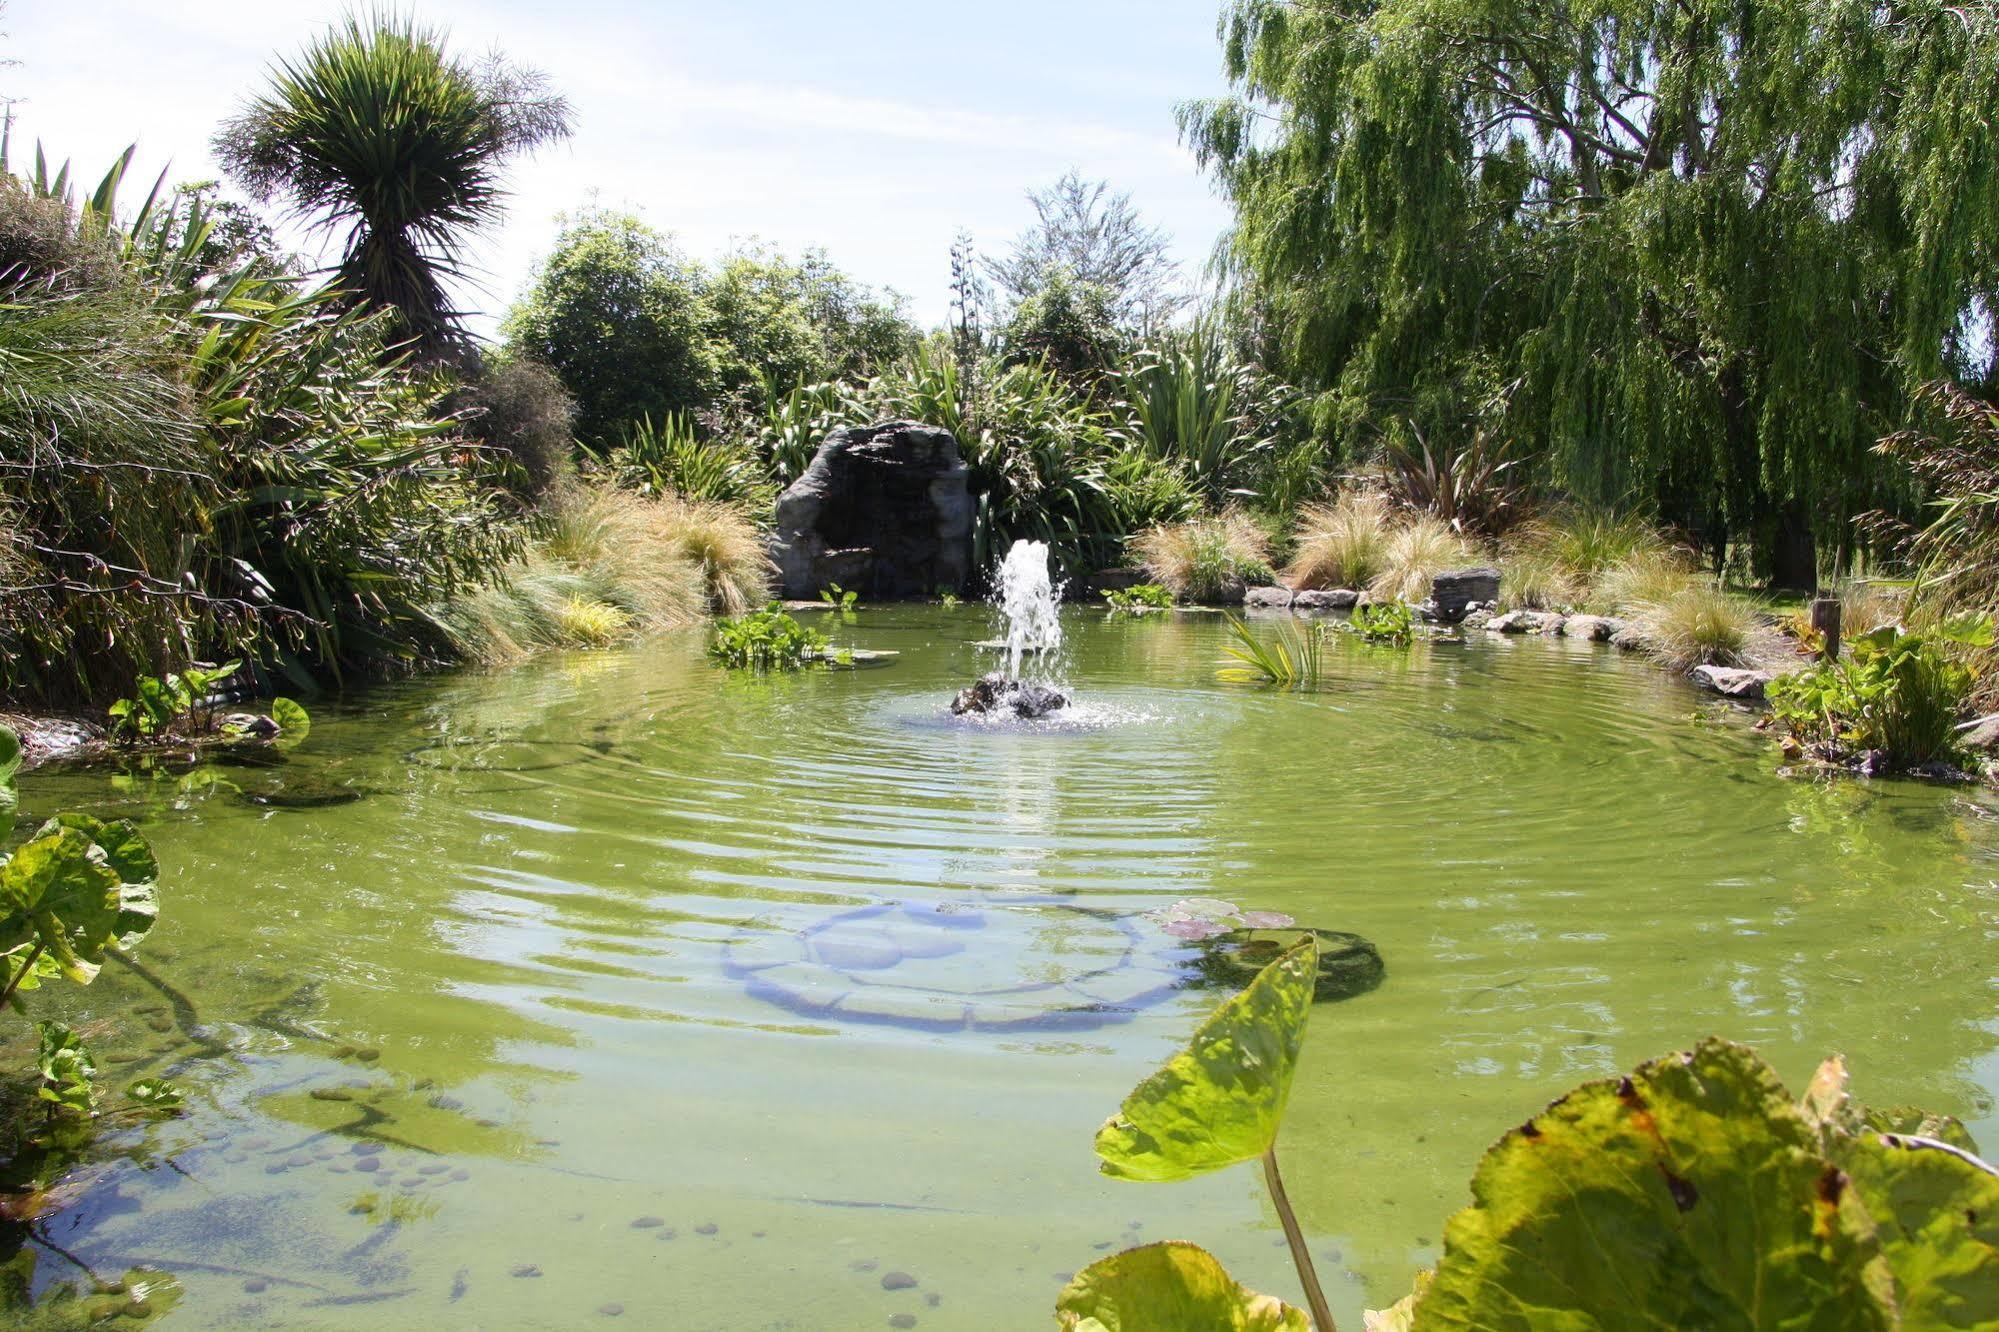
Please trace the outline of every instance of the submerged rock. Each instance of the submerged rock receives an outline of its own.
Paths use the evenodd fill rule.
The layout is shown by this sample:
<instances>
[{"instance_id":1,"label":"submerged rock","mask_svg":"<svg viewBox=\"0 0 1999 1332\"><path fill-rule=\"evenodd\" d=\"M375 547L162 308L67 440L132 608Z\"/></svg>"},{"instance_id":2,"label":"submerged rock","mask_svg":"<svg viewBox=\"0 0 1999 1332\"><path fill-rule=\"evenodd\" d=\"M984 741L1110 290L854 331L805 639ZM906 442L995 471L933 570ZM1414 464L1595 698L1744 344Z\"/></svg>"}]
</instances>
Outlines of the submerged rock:
<instances>
[{"instance_id":1,"label":"submerged rock","mask_svg":"<svg viewBox=\"0 0 1999 1332\"><path fill-rule=\"evenodd\" d=\"M1430 597L1425 604L1431 618L1447 623L1454 623L1462 619L1472 603L1491 604L1498 599L1501 575L1498 569L1490 567L1476 567L1440 572L1433 577Z\"/></svg>"},{"instance_id":2,"label":"submerged rock","mask_svg":"<svg viewBox=\"0 0 1999 1332\"><path fill-rule=\"evenodd\" d=\"M1068 695L1051 686L1009 679L998 671L982 677L955 697L951 707L953 715L972 713L987 714L1007 712L1024 719L1036 719L1066 707L1069 701Z\"/></svg>"}]
</instances>

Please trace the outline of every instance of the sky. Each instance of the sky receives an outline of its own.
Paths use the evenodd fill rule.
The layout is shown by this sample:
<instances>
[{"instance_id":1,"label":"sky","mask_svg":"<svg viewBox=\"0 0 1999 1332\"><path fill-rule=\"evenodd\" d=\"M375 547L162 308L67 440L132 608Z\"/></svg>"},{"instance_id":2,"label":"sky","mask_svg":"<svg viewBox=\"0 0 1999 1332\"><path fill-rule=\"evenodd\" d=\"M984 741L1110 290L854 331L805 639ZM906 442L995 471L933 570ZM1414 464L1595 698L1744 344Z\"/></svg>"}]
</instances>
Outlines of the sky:
<instances>
[{"instance_id":1,"label":"sky","mask_svg":"<svg viewBox=\"0 0 1999 1332\"><path fill-rule=\"evenodd\" d=\"M1223 92L1214 0L1011 0L1004 4L860 0L414 0L416 17L446 29L453 47L474 55L495 48L546 72L575 108L575 136L512 169L509 215L471 250L480 286L460 297L482 333L517 295L556 233L558 214L592 203L635 210L696 257L710 260L753 240L794 251L816 245L860 281L901 291L919 323L942 323L949 305L949 244L962 227L983 249L998 251L1033 218L1025 193L1073 168L1129 192L1144 217L1167 232L1185 271L1197 279L1229 215L1178 140L1172 111L1179 101ZM273 56L291 53L348 6L331 0L8 0L0 12L0 97L15 99L15 156L38 140L92 183L128 144L138 143L134 177L219 178L207 145L214 128L257 88Z\"/></svg>"}]
</instances>

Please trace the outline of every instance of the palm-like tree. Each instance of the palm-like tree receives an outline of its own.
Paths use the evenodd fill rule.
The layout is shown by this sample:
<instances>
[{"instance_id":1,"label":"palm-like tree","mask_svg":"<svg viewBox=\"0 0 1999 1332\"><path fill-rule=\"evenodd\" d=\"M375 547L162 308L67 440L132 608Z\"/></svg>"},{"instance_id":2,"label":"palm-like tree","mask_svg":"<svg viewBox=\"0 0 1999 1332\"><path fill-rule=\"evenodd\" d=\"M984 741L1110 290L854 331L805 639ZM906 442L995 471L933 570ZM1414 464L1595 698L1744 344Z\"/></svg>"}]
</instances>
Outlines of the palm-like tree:
<instances>
[{"instance_id":1,"label":"palm-like tree","mask_svg":"<svg viewBox=\"0 0 1999 1332\"><path fill-rule=\"evenodd\" d=\"M266 92L249 102L215 137L216 152L249 191L265 202L285 198L295 213L327 231L347 230L337 281L361 300L398 310L405 334L430 356L462 349L464 336L444 288L445 280L462 276L462 241L502 212L501 171L509 158L570 133L570 105L549 91L542 73L512 65L496 54L472 63L447 53L442 32L405 17L351 15L310 44L298 58L276 63Z\"/></svg>"}]
</instances>

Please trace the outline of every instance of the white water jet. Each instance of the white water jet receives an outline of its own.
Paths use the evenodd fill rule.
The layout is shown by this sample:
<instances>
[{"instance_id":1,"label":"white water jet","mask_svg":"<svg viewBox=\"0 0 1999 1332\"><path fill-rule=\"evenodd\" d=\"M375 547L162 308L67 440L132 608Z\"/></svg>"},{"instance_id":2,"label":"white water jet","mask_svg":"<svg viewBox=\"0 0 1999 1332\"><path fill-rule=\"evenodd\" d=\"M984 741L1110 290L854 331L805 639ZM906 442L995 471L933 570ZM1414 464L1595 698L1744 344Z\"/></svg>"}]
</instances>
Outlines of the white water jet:
<instances>
[{"instance_id":1,"label":"white water jet","mask_svg":"<svg viewBox=\"0 0 1999 1332\"><path fill-rule=\"evenodd\" d=\"M1049 548L1045 542L1017 540L1004 558L997 577L997 602L1007 621L1007 680L1023 681L1026 661L1034 658L1038 676L1045 681L1053 675L1062 636L1059 619L1060 585L1054 582L1049 571Z\"/></svg>"}]
</instances>

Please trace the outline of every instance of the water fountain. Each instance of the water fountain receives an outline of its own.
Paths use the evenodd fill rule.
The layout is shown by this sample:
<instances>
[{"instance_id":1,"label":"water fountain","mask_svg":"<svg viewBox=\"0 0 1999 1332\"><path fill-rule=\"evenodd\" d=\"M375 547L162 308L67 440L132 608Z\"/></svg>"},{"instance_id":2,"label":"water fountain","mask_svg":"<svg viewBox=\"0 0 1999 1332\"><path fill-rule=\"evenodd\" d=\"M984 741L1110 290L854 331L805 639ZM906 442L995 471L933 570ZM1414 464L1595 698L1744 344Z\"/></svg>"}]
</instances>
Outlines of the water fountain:
<instances>
[{"instance_id":1,"label":"water fountain","mask_svg":"<svg viewBox=\"0 0 1999 1332\"><path fill-rule=\"evenodd\" d=\"M1052 679L1061 641L1059 614L1060 588L1050 574L1047 543L1018 539L1005 556L997 576L997 602L1007 622L1005 669L987 674L957 695L952 704L953 714L1010 714L1022 718L1040 718L1067 706L1070 698Z\"/></svg>"}]
</instances>

